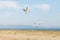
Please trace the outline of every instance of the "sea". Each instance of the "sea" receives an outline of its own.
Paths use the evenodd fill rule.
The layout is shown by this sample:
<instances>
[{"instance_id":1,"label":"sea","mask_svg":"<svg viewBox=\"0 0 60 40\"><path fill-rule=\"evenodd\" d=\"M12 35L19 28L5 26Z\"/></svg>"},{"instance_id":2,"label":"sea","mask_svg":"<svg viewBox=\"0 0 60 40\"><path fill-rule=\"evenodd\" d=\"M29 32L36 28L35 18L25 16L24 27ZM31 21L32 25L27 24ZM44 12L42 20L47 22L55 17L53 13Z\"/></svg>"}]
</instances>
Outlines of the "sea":
<instances>
[{"instance_id":1,"label":"sea","mask_svg":"<svg viewBox=\"0 0 60 40\"><path fill-rule=\"evenodd\" d=\"M60 26L48 26L50 27L42 26L35 26L27 25L29 26L25 25L20 25L18 26L0 26L0 30L51 30L60 31Z\"/></svg>"}]
</instances>

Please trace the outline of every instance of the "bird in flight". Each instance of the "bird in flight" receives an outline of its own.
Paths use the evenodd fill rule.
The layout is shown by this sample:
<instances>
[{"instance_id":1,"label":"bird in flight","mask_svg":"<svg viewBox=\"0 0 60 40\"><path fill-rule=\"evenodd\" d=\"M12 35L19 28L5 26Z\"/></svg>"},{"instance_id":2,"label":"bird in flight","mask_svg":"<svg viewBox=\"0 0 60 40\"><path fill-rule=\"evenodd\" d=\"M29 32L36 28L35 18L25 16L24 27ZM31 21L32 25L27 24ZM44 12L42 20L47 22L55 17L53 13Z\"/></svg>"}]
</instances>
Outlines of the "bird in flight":
<instances>
[{"instance_id":1,"label":"bird in flight","mask_svg":"<svg viewBox=\"0 0 60 40\"><path fill-rule=\"evenodd\" d=\"M30 11L29 7L28 6L24 9L23 10L24 12L29 13Z\"/></svg>"}]
</instances>

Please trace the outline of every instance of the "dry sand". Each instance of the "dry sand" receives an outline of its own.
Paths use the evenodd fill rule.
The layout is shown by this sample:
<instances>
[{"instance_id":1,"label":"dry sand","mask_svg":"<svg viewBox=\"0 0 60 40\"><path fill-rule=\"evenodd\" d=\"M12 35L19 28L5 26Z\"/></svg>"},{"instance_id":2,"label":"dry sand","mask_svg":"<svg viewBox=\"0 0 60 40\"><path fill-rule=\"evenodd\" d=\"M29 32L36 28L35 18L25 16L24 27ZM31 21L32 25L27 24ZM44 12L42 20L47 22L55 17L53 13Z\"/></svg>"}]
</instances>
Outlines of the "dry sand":
<instances>
[{"instance_id":1,"label":"dry sand","mask_svg":"<svg viewBox=\"0 0 60 40\"><path fill-rule=\"evenodd\" d=\"M0 40L60 40L60 31L47 31L35 30L0 30Z\"/></svg>"}]
</instances>

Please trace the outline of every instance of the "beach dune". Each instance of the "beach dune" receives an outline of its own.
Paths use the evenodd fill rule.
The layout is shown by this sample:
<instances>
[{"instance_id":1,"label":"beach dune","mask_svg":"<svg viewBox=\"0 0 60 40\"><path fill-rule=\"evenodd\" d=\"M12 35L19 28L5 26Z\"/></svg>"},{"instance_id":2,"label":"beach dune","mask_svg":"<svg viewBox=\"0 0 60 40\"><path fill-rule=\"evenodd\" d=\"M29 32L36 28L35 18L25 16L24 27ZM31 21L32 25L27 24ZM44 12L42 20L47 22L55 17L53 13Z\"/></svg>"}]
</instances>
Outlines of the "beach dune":
<instances>
[{"instance_id":1,"label":"beach dune","mask_svg":"<svg viewBox=\"0 0 60 40\"><path fill-rule=\"evenodd\" d=\"M60 31L50 31L44 30L46 31L42 30L0 30L0 40L60 40Z\"/></svg>"}]
</instances>

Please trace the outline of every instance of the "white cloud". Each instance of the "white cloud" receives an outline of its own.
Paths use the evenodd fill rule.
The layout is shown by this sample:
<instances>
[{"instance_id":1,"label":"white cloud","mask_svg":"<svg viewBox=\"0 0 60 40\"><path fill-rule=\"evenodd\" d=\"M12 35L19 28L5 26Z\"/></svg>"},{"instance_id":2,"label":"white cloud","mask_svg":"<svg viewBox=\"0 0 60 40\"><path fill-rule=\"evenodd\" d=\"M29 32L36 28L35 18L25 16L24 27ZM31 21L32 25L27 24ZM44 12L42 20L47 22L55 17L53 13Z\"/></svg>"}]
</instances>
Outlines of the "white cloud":
<instances>
[{"instance_id":1,"label":"white cloud","mask_svg":"<svg viewBox=\"0 0 60 40\"><path fill-rule=\"evenodd\" d=\"M7 7L10 8L8 7L15 8L19 8L16 2L10 1L0 1L0 8L3 7Z\"/></svg>"},{"instance_id":2,"label":"white cloud","mask_svg":"<svg viewBox=\"0 0 60 40\"><path fill-rule=\"evenodd\" d=\"M10 17L14 14L10 13L5 13L3 14L2 15L1 13L0 18L5 18Z\"/></svg>"},{"instance_id":3,"label":"white cloud","mask_svg":"<svg viewBox=\"0 0 60 40\"><path fill-rule=\"evenodd\" d=\"M50 7L52 7L48 4L42 4L33 6L35 8L41 9L41 10L45 11L50 10Z\"/></svg>"},{"instance_id":4,"label":"white cloud","mask_svg":"<svg viewBox=\"0 0 60 40\"><path fill-rule=\"evenodd\" d=\"M49 10L50 9L50 5L46 4L41 4L39 8L43 10Z\"/></svg>"}]
</instances>

